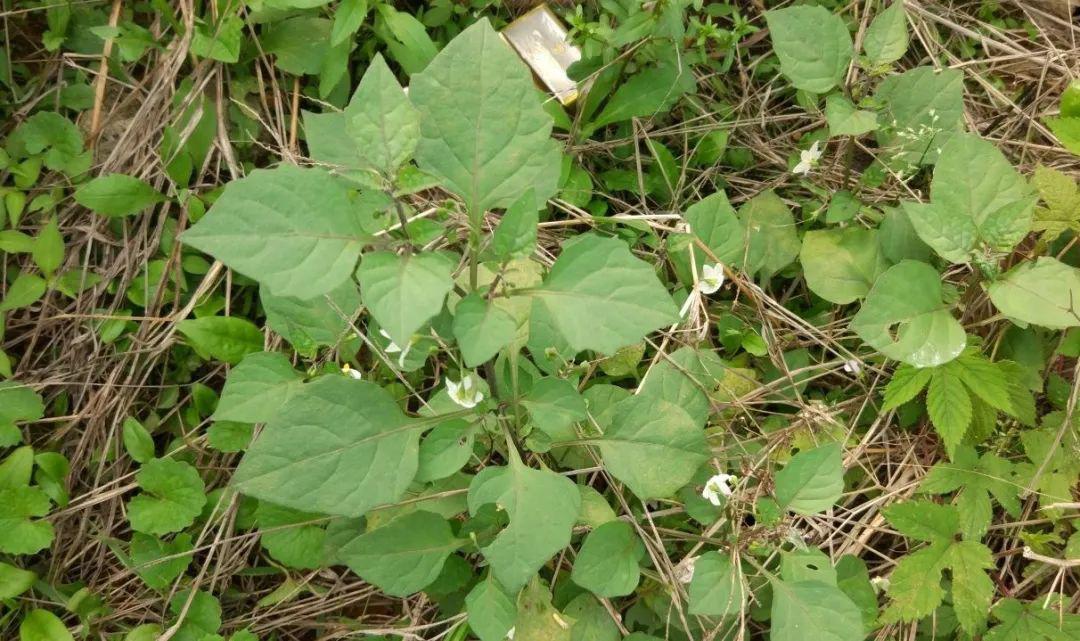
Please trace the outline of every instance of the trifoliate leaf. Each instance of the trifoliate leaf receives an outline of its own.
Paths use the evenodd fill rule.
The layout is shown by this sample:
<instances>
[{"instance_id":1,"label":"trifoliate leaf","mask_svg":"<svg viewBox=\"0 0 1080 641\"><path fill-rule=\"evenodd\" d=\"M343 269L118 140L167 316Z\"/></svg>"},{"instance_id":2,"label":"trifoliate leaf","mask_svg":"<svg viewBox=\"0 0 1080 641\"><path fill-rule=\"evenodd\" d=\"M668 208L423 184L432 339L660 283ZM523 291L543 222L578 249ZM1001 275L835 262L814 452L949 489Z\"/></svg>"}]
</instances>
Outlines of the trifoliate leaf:
<instances>
[{"instance_id":1,"label":"trifoliate leaf","mask_svg":"<svg viewBox=\"0 0 1080 641\"><path fill-rule=\"evenodd\" d=\"M206 503L205 486L196 469L186 462L169 459L155 459L144 464L136 475L136 480L142 492L128 502L128 515L133 531L155 535L161 535L181 530L192 524Z\"/></svg>"},{"instance_id":2,"label":"trifoliate leaf","mask_svg":"<svg viewBox=\"0 0 1080 641\"><path fill-rule=\"evenodd\" d=\"M11 554L34 554L46 548L51 544L54 534L53 527L49 522L32 518L45 516L48 512L50 505L48 496L38 487L21 486L0 488L0 552Z\"/></svg>"},{"instance_id":3,"label":"trifoliate leaf","mask_svg":"<svg viewBox=\"0 0 1080 641\"><path fill-rule=\"evenodd\" d=\"M936 463L922 480L920 491L933 494L945 494L959 490L955 498L960 530L964 537L971 540L980 540L985 534L990 524L993 510L991 495L1014 519L1020 516L1019 492L1022 488L1016 481L1012 463L992 453L985 454L981 457L969 446L961 444L956 448L952 460Z\"/></svg>"},{"instance_id":4,"label":"trifoliate leaf","mask_svg":"<svg viewBox=\"0 0 1080 641\"><path fill-rule=\"evenodd\" d=\"M1054 608L1043 607L1042 600L1026 604L1011 598L1006 598L995 604L990 614L1000 623L987 631L984 637L985 641L1071 641L1080 635L1080 615L1063 613Z\"/></svg>"}]
</instances>

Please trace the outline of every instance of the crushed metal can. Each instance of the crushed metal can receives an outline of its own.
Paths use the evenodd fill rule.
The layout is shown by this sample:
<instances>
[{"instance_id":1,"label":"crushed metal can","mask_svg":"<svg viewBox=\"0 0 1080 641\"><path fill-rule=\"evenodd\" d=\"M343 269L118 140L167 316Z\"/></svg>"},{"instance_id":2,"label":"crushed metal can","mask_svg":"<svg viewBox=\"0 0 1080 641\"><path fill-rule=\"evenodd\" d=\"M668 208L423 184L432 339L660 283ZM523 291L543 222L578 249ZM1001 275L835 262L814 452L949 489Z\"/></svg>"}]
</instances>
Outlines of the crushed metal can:
<instances>
[{"instance_id":1,"label":"crushed metal can","mask_svg":"<svg viewBox=\"0 0 1080 641\"><path fill-rule=\"evenodd\" d=\"M578 85L567 75L567 68L581 58L581 51L568 40L568 32L555 13L545 4L541 4L506 26L501 33L504 38L533 71L537 79L565 106L574 102L578 96Z\"/></svg>"}]
</instances>

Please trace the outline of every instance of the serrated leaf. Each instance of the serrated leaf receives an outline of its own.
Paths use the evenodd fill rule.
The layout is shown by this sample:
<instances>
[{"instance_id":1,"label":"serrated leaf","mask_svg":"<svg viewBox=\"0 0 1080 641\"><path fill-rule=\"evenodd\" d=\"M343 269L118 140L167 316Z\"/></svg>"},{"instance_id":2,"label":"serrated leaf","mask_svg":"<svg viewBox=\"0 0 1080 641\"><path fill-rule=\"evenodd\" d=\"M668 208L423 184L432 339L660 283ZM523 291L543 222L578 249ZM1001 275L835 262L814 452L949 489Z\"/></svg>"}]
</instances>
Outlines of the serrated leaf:
<instances>
[{"instance_id":1,"label":"serrated leaf","mask_svg":"<svg viewBox=\"0 0 1080 641\"><path fill-rule=\"evenodd\" d=\"M362 300L379 324L398 346L408 345L417 331L441 310L447 294L453 287L452 275L456 263L450 255L442 252L429 252L400 256L391 252L381 251L364 255L356 275L360 283Z\"/></svg>"},{"instance_id":2,"label":"serrated leaf","mask_svg":"<svg viewBox=\"0 0 1080 641\"><path fill-rule=\"evenodd\" d=\"M917 368L911 365L903 364L895 370L889 382L884 391L884 401L881 409L882 413L896 408L915 398L928 384L933 373L933 368Z\"/></svg>"},{"instance_id":3,"label":"serrated leaf","mask_svg":"<svg viewBox=\"0 0 1080 641\"><path fill-rule=\"evenodd\" d=\"M689 589L689 613L697 615L726 617L737 615L745 610L747 598L747 587L741 568L726 554L714 551L703 553L696 561Z\"/></svg>"},{"instance_id":4,"label":"serrated leaf","mask_svg":"<svg viewBox=\"0 0 1080 641\"><path fill-rule=\"evenodd\" d=\"M1063 613L1052 607L1044 607L1041 599L1033 603L1024 604L1009 597L998 602L990 613L1001 623L987 631L984 637L985 641L1071 641L1080 635L1080 616L1073 614Z\"/></svg>"},{"instance_id":5,"label":"serrated leaf","mask_svg":"<svg viewBox=\"0 0 1080 641\"><path fill-rule=\"evenodd\" d=\"M814 93L823 94L839 84L853 56L853 44L844 21L822 6L795 6L766 12L765 16L775 52L780 61L781 71L795 88Z\"/></svg>"},{"instance_id":6,"label":"serrated leaf","mask_svg":"<svg viewBox=\"0 0 1080 641\"><path fill-rule=\"evenodd\" d=\"M633 256L626 244L619 240L588 233L566 244L541 287L530 291L535 307L543 307L559 332L575 351L592 350L608 355L616 353L619 348L639 342L645 335L678 319L678 309L650 265Z\"/></svg>"},{"instance_id":7,"label":"serrated leaf","mask_svg":"<svg viewBox=\"0 0 1080 641\"><path fill-rule=\"evenodd\" d=\"M1080 271L1051 257L1041 256L1034 262L1023 262L992 283L988 289L991 300L1002 314L1023 322L1055 329L1080 326L1080 312L1076 311L1080 300Z\"/></svg>"},{"instance_id":8,"label":"serrated leaf","mask_svg":"<svg viewBox=\"0 0 1080 641\"><path fill-rule=\"evenodd\" d=\"M122 174L110 174L97 177L81 186L75 191L74 198L77 203L101 215L109 217L122 217L137 213L156 203L164 201L165 197L147 183L135 177Z\"/></svg>"},{"instance_id":9,"label":"serrated leaf","mask_svg":"<svg viewBox=\"0 0 1080 641\"><path fill-rule=\"evenodd\" d=\"M230 267L266 285L276 295L308 299L333 291L352 275L362 245L369 237L362 227L344 185L322 169L281 165L271 170L260 169L229 183L205 216L181 236L186 244L210 254Z\"/></svg>"},{"instance_id":10,"label":"serrated leaf","mask_svg":"<svg viewBox=\"0 0 1080 641\"><path fill-rule=\"evenodd\" d=\"M863 39L863 49L873 64L880 65L891 63L897 61L906 53L908 46L908 35L907 20L903 5L903 0L893 0L890 6L875 16L868 27Z\"/></svg>"},{"instance_id":11,"label":"serrated leaf","mask_svg":"<svg viewBox=\"0 0 1080 641\"><path fill-rule=\"evenodd\" d=\"M418 510L395 519L383 526L362 534L341 549L339 556L353 571L391 596L405 596L421 590L431 584L438 576L450 554L460 547L464 542L454 537L449 525L443 517L428 511Z\"/></svg>"},{"instance_id":12,"label":"serrated leaf","mask_svg":"<svg viewBox=\"0 0 1080 641\"><path fill-rule=\"evenodd\" d=\"M840 443L830 443L813 449L799 452L788 463L775 477L775 496L780 509L787 509L799 514L808 515L822 512L833 506L843 492L843 480L842 449Z\"/></svg>"},{"instance_id":13,"label":"serrated leaf","mask_svg":"<svg viewBox=\"0 0 1080 641\"><path fill-rule=\"evenodd\" d=\"M607 472L626 484L634 494L643 500L669 497L690 481L710 454L703 429L680 407L663 399L644 395L635 395L618 402L612 409L609 426L595 442L601 453Z\"/></svg>"},{"instance_id":14,"label":"serrated leaf","mask_svg":"<svg viewBox=\"0 0 1080 641\"><path fill-rule=\"evenodd\" d=\"M959 522L955 507L938 505L927 501L907 501L886 507L882 513L891 526L906 536L929 543L948 542L958 530Z\"/></svg>"},{"instance_id":15,"label":"serrated leaf","mask_svg":"<svg viewBox=\"0 0 1080 641\"><path fill-rule=\"evenodd\" d=\"M889 577L890 582L888 593L891 600L881 618L882 622L913 621L932 614L944 599L945 592L941 585L941 575L949 549L949 543L938 542L908 555L901 559Z\"/></svg>"},{"instance_id":16,"label":"serrated leaf","mask_svg":"<svg viewBox=\"0 0 1080 641\"><path fill-rule=\"evenodd\" d=\"M453 331L467 368L474 368L493 358L501 349L512 342L517 334L517 322L509 312L489 301L477 292L473 292L458 302L454 312Z\"/></svg>"},{"instance_id":17,"label":"serrated leaf","mask_svg":"<svg viewBox=\"0 0 1080 641\"><path fill-rule=\"evenodd\" d=\"M935 370L927 389L926 402L927 412L936 430L941 437L947 453L951 458L971 423L973 410L971 400L962 380L953 368L943 367Z\"/></svg>"},{"instance_id":18,"label":"serrated leaf","mask_svg":"<svg viewBox=\"0 0 1080 641\"><path fill-rule=\"evenodd\" d=\"M807 284L814 293L831 302L839 304L848 304L865 296L878 278L888 267L888 263L880 251L876 231L854 227L850 228L809 231L804 235L800 256Z\"/></svg>"},{"instance_id":19,"label":"serrated leaf","mask_svg":"<svg viewBox=\"0 0 1080 641\"><path fill-rule=\"evenodd\" d=\"M1031 180L1045 206L1035 208L1032 230L1038 232L1046 232L1046 237L1051 241L1067 230L1080 231L1080 188L1071 177L1061 171L1039 164L1035 169Z\"/></svg>"},{"instance_id":20,"label":"serrated leaf","mask_svg":"<svg viewBox=\"0 0 1080 641\"><path fill-rule=\"evenodd\" d=\"M499 533L491 544L480 549L491 565L492 573L509 592L517 593L553 555L570 543L571 532L580 508L580 495L572 481L551 471L527 468L517 457L511 457L510 465L487 467L474 477L469 487L468 498L469 513L474 516L481 507L492 503L506 511L510 524Z\"/></svg>"},{"instance_id":21,"label":"serrated leaf","mask_svg":"<svg viewBox=\"0 0 1080 641\"><path fill-rule=\"evenodd\" d=\"M950 361L962 352L966 344L966 335L962 327L952 316L948 308L942 301L942 290L940 276L929 264L906 260L890 268L878 278L851 323L852 329L868 344L887 356L918 367L929 367Z\"/></svg>"},{"instance_id":22,"label":"serrated leaf","mask_svg":"<svg viewBox=\"0 0 1080 641\"><path fill-rule=\"evenodd\" d=\"M292 366L284 354L272 352L258 352L246 355L229 373L213 416L215 420L248 423L261 423L271 420L279 408L301 387L303 378Z\"/></svg>"},{"instance_id":23,"label":"serrated leaf","mask_svg":"<svg viewBox=\"0 0 1080 641\"><path fill-rule=\"evenodd\" d=\"M406 417L390 394L376 385L339 376L326 376L306 385L284 404L250 447L233 476L233 483L245 494L295 509L347 516L359 516L375 506L395 502L402 497L416 473L418 444L422 422Z\"/></svg>"},{"instance_id":24,"label":"serrated leaf","mask_svg":"<svg viewBox=\"0 0 1080 641\"><path fill-rule=\"evenodd\" d=\"M128 502L128 517L133 530L147 534L160 535L178 531L192 524L206 503L205 486L196 469L186 462L169 459L155 459L144 464L136 475L136 481L142 491Z\"/></svg>"},{"instance_id":25,"label":"serrated leaf","mask_svg":"<svg viewBox=\"0 0 1080 641\"><path fill-rule=\"evenodd\" d=\"M616 597L629 595L635 590L640 579L639 559L644 553L644 547L630 523L615 520L605 523L592 531L585 539L574 563L571 578L578 585L601 597Z\"/></svg>"},{"instance_id":26,"label":"serrated leaf","mask_svg":"<svg viewBox=\"0 0 1080 641\"><path fill-rule=\"evenodd\" d=\"M960 541L952 544L947 561L951 571L953 604L953 608L962 628L970 635L974 636L984 629L990 607L994 596L995 585L985 571L995 567L991 550L976 541Z\"/></svg>"},{"instance_id":27,"label":"serrated leaf","mask_svg":"<svg viewBox=\"0 0 1080 641\"><path fill-rule=\"evenodd\" d=\"M422 169L443 179L444 184L463 199L469 214L477 220L485 211L511 206L526 189L534 188L537 204L544 202L556 192L561 162L558 144L551 138L552 120L543 110L528 69L493 29L487 19L483 18L461 32L423 70L411 78L409 98L421 113L421 137L416 153L417 162Z\"/></svg>"}]
</instances>

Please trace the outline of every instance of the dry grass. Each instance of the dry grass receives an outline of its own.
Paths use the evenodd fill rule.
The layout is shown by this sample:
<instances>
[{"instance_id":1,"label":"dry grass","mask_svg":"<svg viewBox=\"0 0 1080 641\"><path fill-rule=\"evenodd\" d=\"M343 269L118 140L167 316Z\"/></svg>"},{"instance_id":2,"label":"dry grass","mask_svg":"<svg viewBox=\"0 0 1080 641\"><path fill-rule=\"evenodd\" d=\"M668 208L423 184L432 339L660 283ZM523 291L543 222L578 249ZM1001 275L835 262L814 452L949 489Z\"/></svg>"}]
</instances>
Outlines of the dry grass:
<instances>
[{"instance_id":1,"label":"dry grass","mask_svg":"<svg viewBox=\"0 0 1080 641\"><path fill-rule=\"evenodd\" d=\"M71 459L71 504L51 517L58 533L50 555L43 558L50 582L88 584L111 608L93 634L166 618L166 599L150 590L110 551L109 542L129 537L123 506L134 487L132 462L122 454L121 421L156 409L165 419L179 408L189 388L179 389L181 402L160 407L162 397L177 392L167 381L176 322L188 315L203 293L232 286L230 274L216 263L184 301L159 294L137 318L130 350L99 342L94 323L131 307L123 294L161 248L169 220L184 226L188 212L171 203L123 223L122 234L68 199L57 212L68 248L66 267L99 274L103 282L71 301L52 291L37 305L10 315L2 349L18 359L17 377L38 389L64 411L31 427L33 445L61 451ZM188 39L175 36L160 22L150 28L170 44L121 76L95 58L48 54L40 48L41 12L16 10L1 13L4 39L15 60L35 68L41 80L3 129L10 130L35 107L56 101L54 80L66 69L81 69L95 79L95 104L79 123L95 145L95 171L136 174L166 192L170 187L157 151L164 127L179 116L174 101L181 80L187 80L210 100L220 127L205 165L197 169L199 191L206 191L242 174L235 145L225 127L230 106L242 108L260 123L260 163L303 161L297 138L297 107L307 106L294 81L284 79L264 57L255 63L260 93L240 99L230 94L229 68L204 61L192 64ZM1039 162L1080 177L1080 161L1055 145L1041 119L1055 112L1059 93L1080 74L1080 29L1066 2L1003 2L998 13L1031 21L1035 30L999 30L980 16L981 2L907 1L914 43L902 66L943 65L965 72L967 127L996 143L1027 174ZM450 627L426 598L387 599L351 573L336 569L287 573L302 593L276 606L256 608L254 603L282 584L283 575L251 577L240 572L262 561L256 536L233 528L237 502L223 501L198 537L191 574L196 585L222 596L226 631L247 626L264 637L286 640L345 638L378 631L415 639L441 639ZM761 476L768 454L788 447L795 429L819 430L834 424L852 433L870 397L886 379L878 370L858 381L839 372L839 363L851 357L838 341L851 336L842 317L818 328L786 311L785 300L806 295L800 286L774 292L733 274L737 294L733 312L764 323L775 365L785 370L780 351L795 346L817 346L835 358L742 396L721 409L736 418L714 441L716 458L738 461L744 476ZM635 138L575 148L589 167L607 163L616 143L632 143L646 165L645 137L658 137L674 150L690 145L691 136L721 126L730 128L731 144L752 149L755 164L744 170L684 170L678 178L684 203L710 193L713 179L726 180L731 201L740 202L768 188L782 187L787 197L799 196L786 165L799 137L825 123L782 96L778 77L754 74L769 47L759 33L744 43L748 50L729 75L715 80L724 92L703 91L688 102L682 122L668 126L637 122ZM768 537L799 536L836 556L850 552L865 559L873 576L886 575L904 549L884 524L880 508L909 496L938 454L931 428L897 429L890 414L861 427L858 445L849 450L845 464L861 469L863 482L827 515L798 519L787 534L745 524L738 535L746 544ZM1020 574L1020 526L1041 521L1031 498L1018 522L995 521L988 540L1000 563L994 575L1002 594L1031 600L1053 588L1072 597L1068 609L1080 612L1080 586L1075 571L1047 564ZM663 503L635 523L653 563L653 577L676 591L671 626L685 626L685 595L674 577L676 565L711 542L717 527L697 534L663 528L655 519L680 507ZM832 190L850 187L875 153L872 148L842 141L831 145L817 183ZM803 374L858 391L840 406L827 407L790 393L794 375ZM195 453L210 487L225 487L236 458L206 449L199 431L192 431L182 445ZM563 217L542 229L545 258L551 260L561 237L591 225L587 214L559 202ZM645 221L662 234L675 228L670 212L655 211L644 199L629 201L610 196L611 212ZM656 338L654 363L685 341L693 340L716 317L696 308L694 322ZM992 345L1001 337L1002 323L986 322L992 312L982 295L970 301L964 321ZM894 176L864 195L872 202L885 203L921 195ZM788 403L800 418L784 431L766 432L760 425L777 402ZM957 57L954 42L972 37L981 50L969 60ZM173 3L189 33L196 13L191 0ZM877 639L915 638L912 626L882 628ZM858 0L847 9L865 30L868 0ZM573 473L612 488L600 467ZM760 2L744 2L743 13L762 25ZM218 388L223 370L201 371L200 381ZM180 250L173 244L165 275L176 274ZM733 116L725 120L712 108L720 100L732 106ZM63 183L55 173L38 186L42 191ZM673 542L686 543L673 559ZM417 212L431 204L418 199ZM5 270L19 268L9 258Z\"/></svg>"}]
</instances>

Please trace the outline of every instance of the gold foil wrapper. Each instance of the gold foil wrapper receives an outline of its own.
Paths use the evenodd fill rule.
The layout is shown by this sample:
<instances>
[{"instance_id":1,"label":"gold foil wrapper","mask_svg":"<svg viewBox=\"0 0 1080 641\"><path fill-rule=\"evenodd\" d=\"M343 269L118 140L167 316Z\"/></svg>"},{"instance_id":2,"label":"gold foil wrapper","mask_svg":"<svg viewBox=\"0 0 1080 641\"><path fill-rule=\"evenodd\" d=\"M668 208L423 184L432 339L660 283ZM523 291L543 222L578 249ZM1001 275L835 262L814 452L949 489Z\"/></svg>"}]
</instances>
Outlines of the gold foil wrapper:
<instances>
[{"instance_id":1,"label":"gold foil wrapper","mask_svg":"<svg viewBox=\"0 0 1080 641\"><path fill-rule=\"evenodd\" d=\"M564 105L572 104L578 96L577 83L570 79L567 73L569 66L581 58L580 50L569 42L566 29L551 9L546 4L541 4L516 20L503 29L502 34L505 39L532 70L541 83Z\"/></svg>"}]
</instances>

